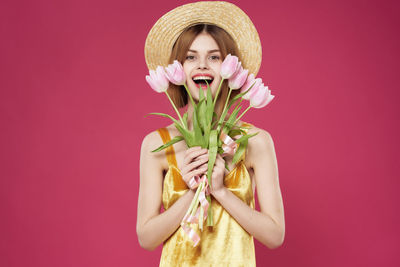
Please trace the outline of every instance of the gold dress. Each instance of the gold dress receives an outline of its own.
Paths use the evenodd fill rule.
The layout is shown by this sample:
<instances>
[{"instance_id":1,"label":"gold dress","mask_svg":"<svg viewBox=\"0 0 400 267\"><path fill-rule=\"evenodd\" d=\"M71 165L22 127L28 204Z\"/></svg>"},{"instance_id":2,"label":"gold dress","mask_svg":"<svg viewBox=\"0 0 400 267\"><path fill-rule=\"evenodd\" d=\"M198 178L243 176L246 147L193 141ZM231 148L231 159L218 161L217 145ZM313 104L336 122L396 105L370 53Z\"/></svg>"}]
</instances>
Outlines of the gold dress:
<instances>
[{"instance_id":1,"label":"gold dress","mask_svg":"<svg viewBox=\"0 0 400 267\"><path fill-rule=\"evenodd\" d=\"M202 266L208 267L213 266L228 266L233 267L240 266L247 267L256 266L254 242L253 236L244 230L241 226L219 203L212 195L212 200L211 204L213 215L214 226L210 227L205 224L202 232L195 223L191 225L199 236L200 240L197 246L193 248L193 243L189 237L185 234L184 230L180 227L164 242L159 267ZM162 198L164 210L166 210L170 207L189 189L183 180L177 165L173 145L165 149L169 167L164 179ZM224 185L232 192L254 210L255 204L250 176L244 163L245 152L242 158L230 172L224 178ZM170 140L170 134L166 128L161 128L157 130L165 144ZM251 126L251 124L246 123L246 126Z\"/></svg>"}]
</instances>

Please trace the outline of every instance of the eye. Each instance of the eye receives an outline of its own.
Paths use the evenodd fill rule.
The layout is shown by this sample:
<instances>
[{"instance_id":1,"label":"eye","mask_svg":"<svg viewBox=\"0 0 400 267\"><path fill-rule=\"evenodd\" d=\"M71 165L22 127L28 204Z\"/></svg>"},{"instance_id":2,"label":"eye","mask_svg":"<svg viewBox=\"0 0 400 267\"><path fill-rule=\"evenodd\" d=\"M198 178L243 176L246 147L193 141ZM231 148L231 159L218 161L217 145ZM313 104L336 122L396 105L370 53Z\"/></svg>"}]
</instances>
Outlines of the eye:
<instances>
[{"instance_id":1,"label":"eye","mask_svg":"<svg viewBox=\"0 0 400 267\"><path fill-rule=\"evenodd\" d=\"M219 57L220 56L215 55L211 56L211 59L214 60L218 60L221 58Z\"/></svg>"},{"instance_id":2,"label":"eye","mask_svg":"<svg viewBox=\"0 0 400 267\"><path fill-rule=\"evenodd\" d=\"M187 58L186 59L190 60L194 58L194 56L193 55L189 55L185 57Z\"/></svg>"}]
</instances>

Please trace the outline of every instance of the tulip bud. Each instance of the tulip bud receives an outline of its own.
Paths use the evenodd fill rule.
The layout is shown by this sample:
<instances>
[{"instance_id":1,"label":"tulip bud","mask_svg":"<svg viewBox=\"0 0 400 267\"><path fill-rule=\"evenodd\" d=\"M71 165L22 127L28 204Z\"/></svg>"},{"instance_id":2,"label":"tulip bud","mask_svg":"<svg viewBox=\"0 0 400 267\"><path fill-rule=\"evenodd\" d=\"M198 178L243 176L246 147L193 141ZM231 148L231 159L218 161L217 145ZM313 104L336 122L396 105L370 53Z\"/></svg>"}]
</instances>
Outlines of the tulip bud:
<instances>
[{"instance_id":1,"label":"tulip bud","mask_svg":"<svg viewBox=\"0 0 400 267\"><path fill-rule=\"evenodd\" d=\"M153 90L159 93L164 92L168 89L169 85L169 82L166 76L165 70L162 66L158 66L155 71L151 70L149 71L150 75L146 75L146 80Z\"/></svg>"},{"instance_id":2,"label":"tulip bud","mask_svg":"<svg viewBox=\"0 0 400 267\"><path fill-rule=\"evenodd\" d=\"M253 77L248 78L248 80L243 86L241 90L241 93L246 91L251 87L250 91L249 91L244 95L241 97L246 100L250 100L253 94L254 95L259 89L259 87L263 86L262 80L263 79L259 78L254 79L254 75L252 74L249 75Z\"/></svg>"},{"instance_id":3,"label":"tulip bud","mask_svg":"<svg viewBox=\"0 0 400 267\"><path fill-rule=\"evenodd\" d=\"M244 84L243 85L240 90L240 93L243 93L249 89L252 84L253 84L255 80L254 75L252 72L247 78ZM249 92L246 93L246 94L242 96L243 99L248 100L249 98Z\"/></svg>"},{"instance_id":4,"label":"tulip bud","mask_svg":"<svg viewBox=\"0 0 400 267\"><path fill-rule=\"evenodd\" d=\"M268 90L268 86L265 86L265 88L263 84L258 89L250 98L250 105L255 108L261 108L267 105L275 96L274 96L270 94L270 90Z\"/></svg>"},{"instance_id":5,"label":"tulip bud","mask_svg":"<svg viewBox=\"0 0 400 267\"><path fill-rule=\"evenodd\" d=\"M186 81L186 77L183 67L179 61L175 60L174 60L173 64L168 65L165 69L166 71L166 76L170 82L176 85L184 85Z\"/></svg>"},{"instance_id":6,"label":"tulip bud","mask_svg":"<svg viewBox=\"0 0 400 267\"><path fill-rule=\"evenodd\" d=\"M272 91L268 90L268 87L266 87L267 91L267 95L264 100L264 101L260 103L260 105L256 108L261 108L267 105L273 100L275 96L271 94L271 92Z\"/></svg>"},{"instance_id":7,"label":"tulip bud","mask_svg":"<svg viewBox=\"0 0 400 267\"><path fill-rule=\"evenodd\" d=\"M243 85L246 81L248 73L248 69L244 70L240 65L240 69L230 78L228 82L229 88L231 88L233 90L238 89L243 86Z\"/></svg>"},{"instance_id":8,"label":"tulip bud","mask_svg":"<svg viewBox=\"0 0 400 267\"><path fill-rule=\"evenodd\" d=\"M221 65L220 74L223 79L228 79L237 71L238 65L238 57L228 54L224 60Z\"/></svg>"}]
</instances>

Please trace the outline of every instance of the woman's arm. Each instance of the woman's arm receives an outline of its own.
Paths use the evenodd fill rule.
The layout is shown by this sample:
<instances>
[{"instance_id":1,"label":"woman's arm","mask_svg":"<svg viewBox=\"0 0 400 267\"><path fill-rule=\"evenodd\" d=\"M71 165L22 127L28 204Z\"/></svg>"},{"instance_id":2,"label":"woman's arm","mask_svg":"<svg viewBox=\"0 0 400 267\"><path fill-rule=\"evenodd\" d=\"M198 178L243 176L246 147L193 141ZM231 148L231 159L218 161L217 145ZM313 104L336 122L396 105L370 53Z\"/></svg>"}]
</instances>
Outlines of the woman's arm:
<instances>
[{"instance_id":1,"label":"woman's arm","mask_svg":"<svg viewBox=\"0 0 400 267\"><path fill-rule=\"evenodd\" d=\"M252 164L254 170L258 199L260 206L261 212L251 208L234 194L225 187L223 187L219 190L212 193L217 200L238 223L249 233L266 246L271 249L279 247L283 243L285 232L284 212L282 198L279 184L277 163L273 141L269 133L261 129L251 129L256 132L260 133L249 139L248 154L247 158Z\"/></svg>"},{"instance_id":2,"label":"woman's arm","mask_svg":"<svg viewBox=\"0 0 400 267\"><path fill-rule=\"evenodd\" d=\"M158 152L150 152L162 144L157 132L152 132L145 137L142 143L140 158L140 183L137 213L137 222L136 229L140 246L148 250L153 250L157 247L172 234L177 230L195 194L194 190L189 190L181 197L167 210L160 214L160 210L162 202L162 192L163 170L160 158L165 155L165 150Z\"/></svg>"}]
</instances>

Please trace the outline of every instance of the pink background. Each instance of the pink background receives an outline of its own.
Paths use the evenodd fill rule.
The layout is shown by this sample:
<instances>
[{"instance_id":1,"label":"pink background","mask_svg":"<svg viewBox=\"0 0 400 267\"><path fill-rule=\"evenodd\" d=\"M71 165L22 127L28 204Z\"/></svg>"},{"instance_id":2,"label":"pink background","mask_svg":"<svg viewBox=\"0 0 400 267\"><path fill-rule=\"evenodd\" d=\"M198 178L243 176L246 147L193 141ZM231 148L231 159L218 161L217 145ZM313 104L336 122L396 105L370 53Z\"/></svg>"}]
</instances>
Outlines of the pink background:
<instances>
[{"instance_id":1,"label":"pink background","mask_svg":"<svg viewBox=\"0 0 400 267\"><path fill-rule=\"evenodd\" d=\"M140 248L136 234L136 217L139 180L139 155L141 142L145 134L169 123L167 119L143 116L151 111L174 113L166 97L153 92L143 78L148 72L144 59L144 44L147 33L158 18L185 1L90 1L86 0L50 1L8 1L0 2L0 63L1 173L0 266L158 266L161 248L151 252ZM339 0L331 1L276 1L233 1L248 14L258 29L263 47L263 60L259 75L276 97L266 108L250 112L243 118L268 131L274 139L278 161L280 182L285 207L286 239L280 248L271 250L256 241L257 266L399 266L399 194L399 84L399 4L394 1Z\"/></svg>"}]
</instances>

